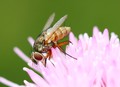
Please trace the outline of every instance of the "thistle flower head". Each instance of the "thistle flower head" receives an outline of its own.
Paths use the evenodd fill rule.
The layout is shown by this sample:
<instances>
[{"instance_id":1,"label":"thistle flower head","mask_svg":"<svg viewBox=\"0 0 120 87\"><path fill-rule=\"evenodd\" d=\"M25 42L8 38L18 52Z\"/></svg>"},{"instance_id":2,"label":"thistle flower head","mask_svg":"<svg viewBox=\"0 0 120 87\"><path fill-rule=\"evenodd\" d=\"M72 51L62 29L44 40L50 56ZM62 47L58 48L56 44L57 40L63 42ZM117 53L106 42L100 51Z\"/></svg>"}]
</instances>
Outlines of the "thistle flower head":
<instances>
[{"instance_id":1,"label":"thistle flower head","mask_svg":"<svg viewBox=\"0 0 120 87\"><path fill-rule=\"evenodd\" d=\"M23 70L26 71L32 80L33 82L31 83L25 80L24 81L25 85L23 86L28 87L120 87L120 45L118 37L113 33L111 33L111 37L109 39L109 34L107 29L105 29L103 33L100 32L97 27L94 27L93 32L93 36L91 37L89 37L87 33L79 35L79 39L77 40L73 33L70 33L69 38L69 39L71 42L66 48L66 53L67 53L76 58L78 59L76 60L67 55L65 55L58 49L52 49L53 58L51 60L47 60L46 68L40 61L37 65L30 61L29 59L20 49L16 48L14 48L14 50L23 60L27 62L30 67L34 69L34 70L30 69L25 67L24 66ZM34 41L31 37L28 39L31 45L35 42ZM42 77L38 74L33 71L35 70L36 71L41 74L42 74ZM2 76L0 79L1 82L5 83L5 81L1 80ZM9 85L9 84L10 83L6 84Z\"/></svg>"}]
</instances>

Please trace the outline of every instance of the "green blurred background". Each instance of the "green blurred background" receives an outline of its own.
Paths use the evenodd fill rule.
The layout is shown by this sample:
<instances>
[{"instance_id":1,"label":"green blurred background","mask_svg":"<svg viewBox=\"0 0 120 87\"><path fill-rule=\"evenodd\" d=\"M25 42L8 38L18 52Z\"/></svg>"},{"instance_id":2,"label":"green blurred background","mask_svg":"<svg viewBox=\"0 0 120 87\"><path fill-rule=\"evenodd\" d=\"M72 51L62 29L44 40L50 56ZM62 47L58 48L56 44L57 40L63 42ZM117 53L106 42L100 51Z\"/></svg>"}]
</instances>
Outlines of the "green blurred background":
<instances>
[{"instance_id":1,"label":"green blurred background","mask_svg":"<svg viewBox=\"0 0 120 87\"><path fill-rule=\"evenodd\" d=\"M77 37L79 34L87 32L91 37L93 26L97 25L102 32L104 28L108 28L110 32L114 32L119 35L120 35L120 1L118 0L73 0L23 0L0 0L0 76L2 76L6 78L19 84L23 84L23 79L27 79L29 82L30 80L27 74L21 69L25 66L27 66L27 64L20 59L13 51L13 47L17 46L24 52L29 56L31 51L31 47L28 42L27 39L28 36L32 36L34 39L39 34L45 23L48 17L55 11L56 15L55 21L59 20L58 19L66 14L68 14L68 18L65 23L65 25L72 27L72 30ZM0 87L5 87L5 86L0 84Z\"/></svg>"}]
</instances>

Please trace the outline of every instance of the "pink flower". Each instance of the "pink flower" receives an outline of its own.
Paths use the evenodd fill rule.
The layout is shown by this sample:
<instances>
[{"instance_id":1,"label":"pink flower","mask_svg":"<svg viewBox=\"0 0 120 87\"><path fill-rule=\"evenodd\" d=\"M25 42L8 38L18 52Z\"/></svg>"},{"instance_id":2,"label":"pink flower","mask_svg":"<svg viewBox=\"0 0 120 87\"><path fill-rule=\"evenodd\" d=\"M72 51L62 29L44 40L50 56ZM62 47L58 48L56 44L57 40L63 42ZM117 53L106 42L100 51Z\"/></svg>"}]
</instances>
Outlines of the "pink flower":
<instances>
[{"instance_id":1,"label":"pink flower","mask_svg":"<svg viewBox=\"0 0 120 87\"><path fill-rule=\"evenodd\" d=\"M24 61L28 63L29 66L39 73L40 73L44 76L42 77L36 73L32 70L28 68L24 67L23 70L26 71L32 80L33 81L32 83L25 80L24 81L25 85L23 87L120 87L120 45L118 37L113 33L111 33L111 37L109 39L109 34L107 29L105 29L103 33L100 32L97 27L94 27L93 34L92 38L91 36L90 38L86 32L84 35L79 35L79 39L77 40L73 33L70 33L69 38L69 39L72 43L69 44L66 48L66 53L67 53L76 58L78 59L76 60L68 56L63 54L61 51L56 48L57 49L52 49L53 57L51 60L47 60L47 64L45 68L41 62L37 62L39 63L37 65L30 61L30 58L25 55L19 48L15 47L14 50L16 54L20 56ZM13 82L9 83L8 84L9 81L2 77L0 77L0 82L13 87L21 87L21 86L14 83ZM35 42L34 41L31 37L27 38L31 45Z\"/></svg>"}]
</instances>

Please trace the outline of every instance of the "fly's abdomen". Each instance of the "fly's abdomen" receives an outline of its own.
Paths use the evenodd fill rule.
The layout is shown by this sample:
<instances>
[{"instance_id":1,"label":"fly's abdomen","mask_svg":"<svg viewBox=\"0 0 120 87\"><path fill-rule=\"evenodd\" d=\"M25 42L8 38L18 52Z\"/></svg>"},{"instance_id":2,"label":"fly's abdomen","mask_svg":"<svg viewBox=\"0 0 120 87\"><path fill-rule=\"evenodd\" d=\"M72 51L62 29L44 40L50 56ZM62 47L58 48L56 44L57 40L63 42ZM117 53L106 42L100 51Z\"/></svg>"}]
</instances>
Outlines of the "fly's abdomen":
<instances>
[{"instance_id":1,"label":"fly's abdomen","mask_svg":"<svg viewBox=\"0 0 120 87\"><path fill-rule=\"evenodd\" d=\"M63 38L69 34L71 29L70 27L59 27L51 36L49 40L53 41L57 41Z\"/></svg>"}]
</instances>

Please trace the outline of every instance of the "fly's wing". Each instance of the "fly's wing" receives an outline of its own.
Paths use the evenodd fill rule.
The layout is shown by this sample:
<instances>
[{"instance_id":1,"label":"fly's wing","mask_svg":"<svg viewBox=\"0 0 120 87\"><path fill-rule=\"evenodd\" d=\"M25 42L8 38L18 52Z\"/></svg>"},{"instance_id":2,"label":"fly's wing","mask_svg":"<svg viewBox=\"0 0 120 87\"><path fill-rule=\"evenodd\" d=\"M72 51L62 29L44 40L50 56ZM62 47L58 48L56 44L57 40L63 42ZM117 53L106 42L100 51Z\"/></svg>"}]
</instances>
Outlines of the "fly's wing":
<instances>
[{"instance_id":1,"label":"fly's wing","mask_svg":"<svg viewBox=\"0 0 120 87\"><path fill-rule=\"evenodd\" d=\"M67 15L63 16L59 21L57 21L53 27L48 29L47 32L47 37L45 38L46 40L47 41L51 36L63 23L66 19L67 17Z\"/></svg>"},{"instance_id":2,"label":"fly's wing","mask_svg":"<svg viewBox=\"0 0 120 87\"><path fill-rule=\"evenodd\" d=\"M43 31L42 29L42 33L41 33L36 37L39 38L42 34L46 33L46 31L51 25L54 19L55 15L55 13L54 13L52 14L51 14L46 23L44 26Z\"/></svg>"},{"instance_id":3,"label":"fly's wing","mask_svg":"<svg viewBox=\"0 0 120 87\"><path fill-rule=\"evenodd\" d=\"M50 16L47 21L45 25L44 26L43 31L44 31L50 27L54 19L55 15L55 13L54 13L51 15Z\"/></svg>"}]
</instances>

